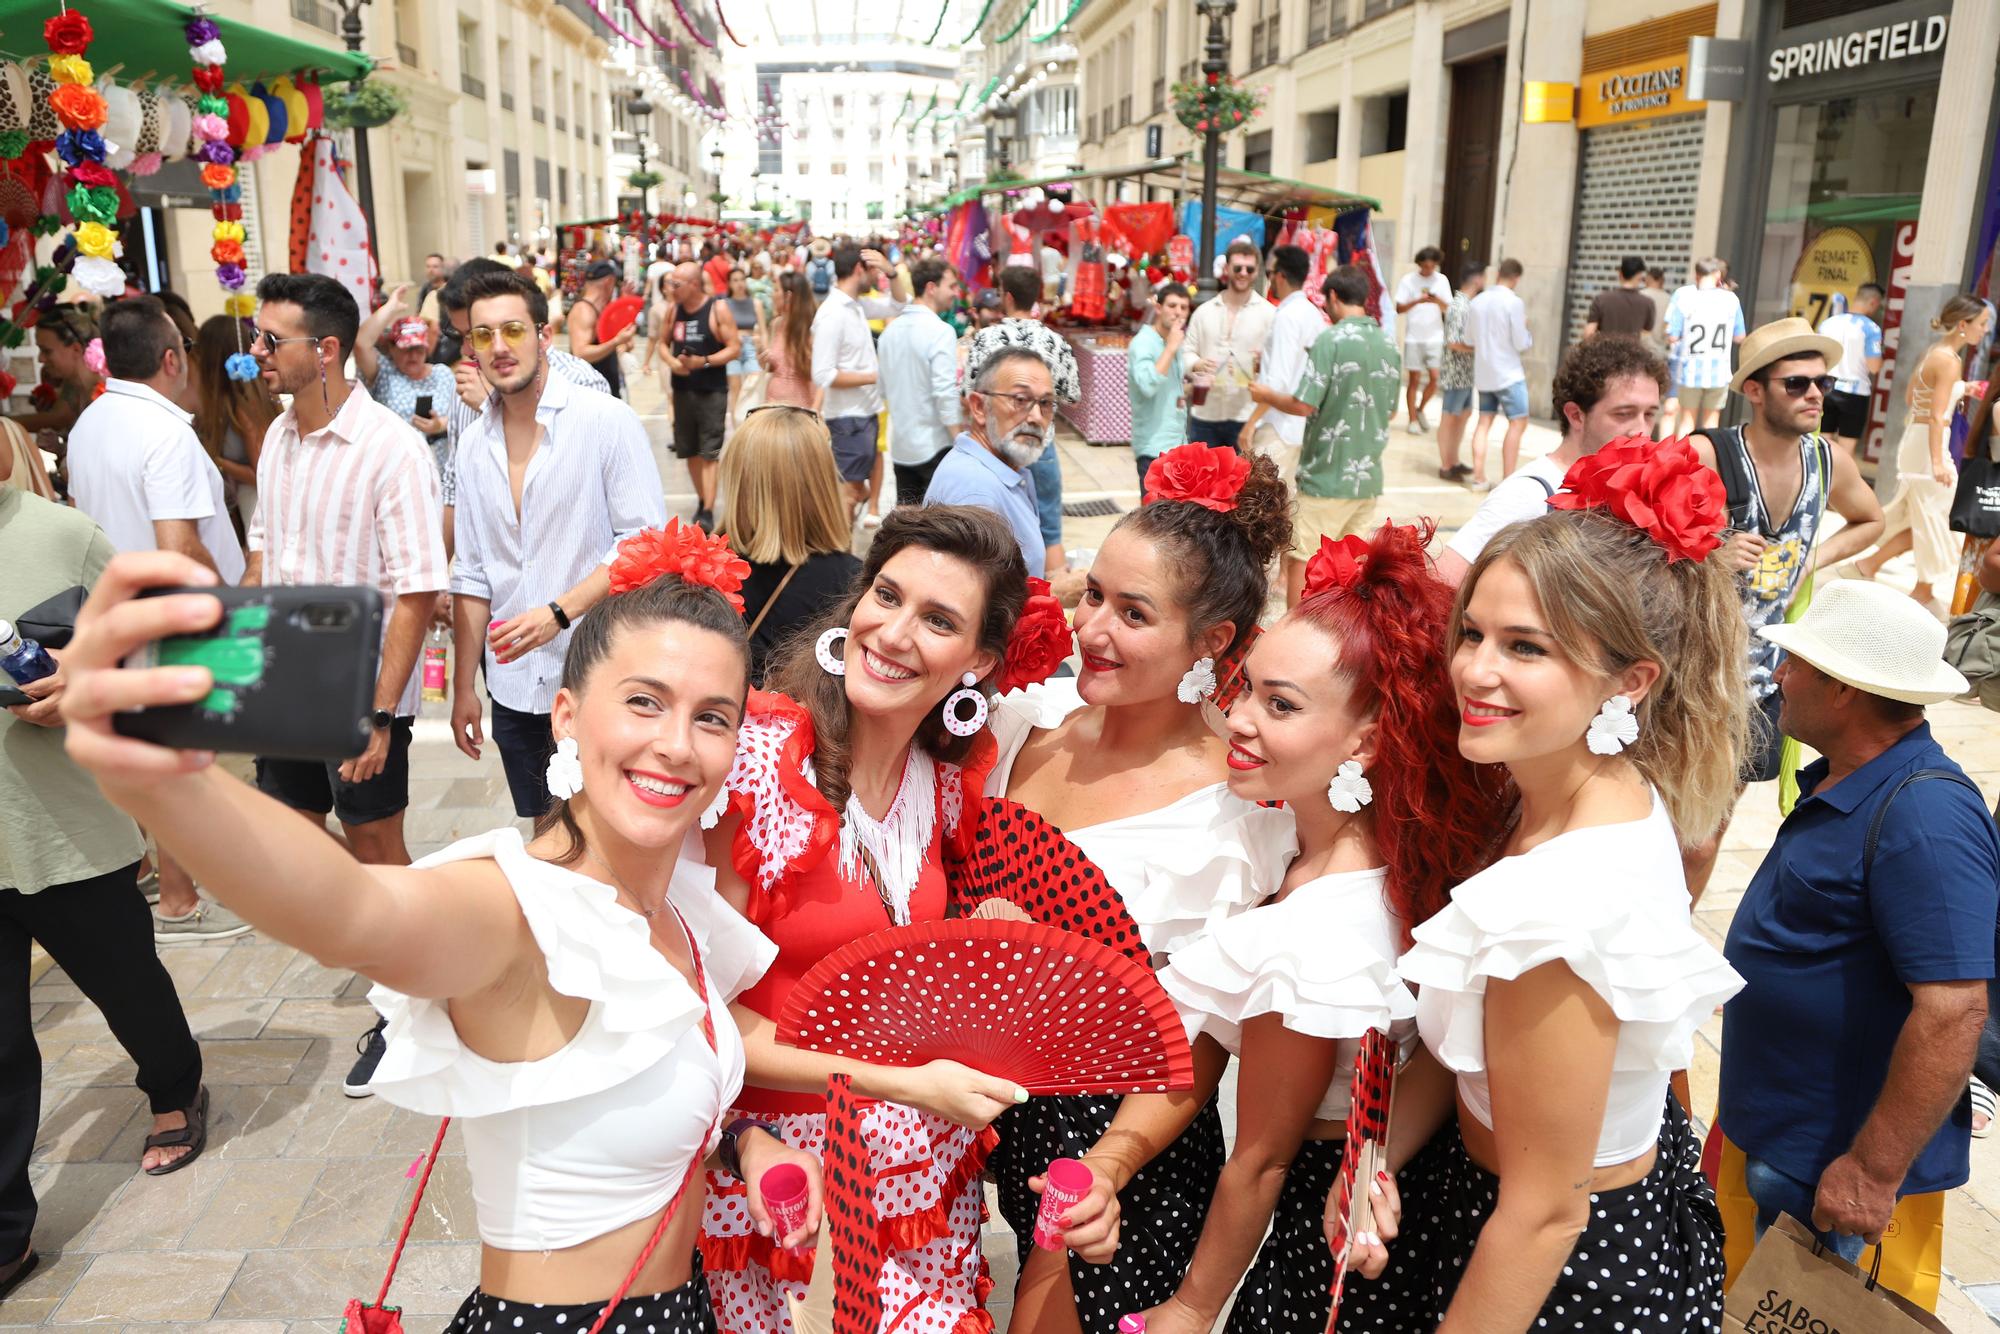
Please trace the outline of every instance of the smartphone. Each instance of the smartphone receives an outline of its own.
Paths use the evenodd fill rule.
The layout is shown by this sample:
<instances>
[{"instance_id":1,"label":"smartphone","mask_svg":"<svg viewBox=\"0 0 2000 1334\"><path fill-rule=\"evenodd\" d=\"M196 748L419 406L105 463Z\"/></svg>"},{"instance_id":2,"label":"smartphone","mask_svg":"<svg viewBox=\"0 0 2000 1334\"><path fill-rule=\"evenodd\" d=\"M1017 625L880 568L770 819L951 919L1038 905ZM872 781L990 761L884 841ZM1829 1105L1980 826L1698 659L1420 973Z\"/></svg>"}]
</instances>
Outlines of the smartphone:
<instances>
[{"instance_id":1,"label":"smartphone","mask_svg":"<svg viewBox=\"0 0 2000 1334\"><path fill-rule=\"evenodd\" d=\"M16 688L10 680L0 680L0 709L30 704L34 702L32 698Z\"/></svg>"},{"instance_id":2,"label":"smartphone","mask_svg":"<svg viewBox=\"0 0 2000 1334\"><path fill-rule=\"evenodd\" d=\"M433 395L424 394L417 396L415 401L414 416L427 417L432 416Z\"/></svg>"},{"instance_id":3,"label":"smartphone","mask_svg":"<svg viewBox=\"0 0 2000 1334\"><path fill-rule=\"evenodd\" d=\"M114 716L114 729L121 734L177 749L210 750L288 759L346 760L362 753L368 742L384 612L380 591L366 586L154 588L141 596L201 593L217 597L223 604L223 619L208 633L167 638L148 645L126 663L137 668L188 665L208 666L215 678L210 695L192 704L131 711Z\"/></svg>"}]
</instances>

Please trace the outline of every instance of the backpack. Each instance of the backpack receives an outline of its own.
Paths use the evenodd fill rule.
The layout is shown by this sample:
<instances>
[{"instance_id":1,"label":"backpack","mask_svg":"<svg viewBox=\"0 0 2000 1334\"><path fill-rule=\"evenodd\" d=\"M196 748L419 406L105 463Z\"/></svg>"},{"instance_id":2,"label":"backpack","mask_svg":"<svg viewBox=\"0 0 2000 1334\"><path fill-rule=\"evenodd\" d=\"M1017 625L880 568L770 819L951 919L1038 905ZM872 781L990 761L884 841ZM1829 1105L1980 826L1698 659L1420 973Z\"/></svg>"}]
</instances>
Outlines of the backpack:
<instances>
[{"instance_id":1,"label":"backpack","mask_svg":"<svg viewBox=\"0 0 2000 1334\"><path fill-rule=\"evenodd\" d=\"M812 290L816 296L824 296L830 291L834 276L834 266L830 258L813 258L808 265L808 277Z\"/></svg>"},{"instance_id":2,"label":"backpack","mask_svg":"<svg viewBox=\"0 0 2000 1334\"><path fill-rule=\"evenodd\" d=\"M2000 712L2000 597L1982 591L1969 610L1955 617L1949 622L1943 659L1967 678L1973 695L1984 708Z\"/></svg>"}]
</instances>

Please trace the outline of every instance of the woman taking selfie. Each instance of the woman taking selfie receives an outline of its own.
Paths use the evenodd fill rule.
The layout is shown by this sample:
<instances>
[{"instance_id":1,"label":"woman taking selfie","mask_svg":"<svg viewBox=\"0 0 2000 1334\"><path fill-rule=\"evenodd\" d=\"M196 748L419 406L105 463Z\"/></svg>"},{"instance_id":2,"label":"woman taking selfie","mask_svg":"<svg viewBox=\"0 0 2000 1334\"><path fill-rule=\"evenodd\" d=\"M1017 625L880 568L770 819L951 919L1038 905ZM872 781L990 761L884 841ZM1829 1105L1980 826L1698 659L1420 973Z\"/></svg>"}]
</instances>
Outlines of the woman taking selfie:
<instances>
[{"instance_id":1,"label":"woman taking selfie","mask_svg":"<svg viewBox=\"0 0 2000 1334\"><path fill-rule=\"evenodd\" d=\"M1618 441L1572 467L1549 515L1502 530L1481 554L1461 588L1448 647L1466 760L1506 767L1518 805L1492 863L1453 890L1450 903L1420 927L1397 970L1418 995L1417 1022L1426 1049L1455 1076L1456 1098L1397 1095L1390 1159L1428 1138L1400 1175L1407 1201L1400 1220L1379 1225L1389 1244L1386 1276L1348 1284L1340 1317L1342 1330L1506 1334L1538 1329L1715 1331L1721 1323L1722 1226L1686 1114L1668 1092L1670 1073L1689 1064L1693 1033L1742 982L1692 925L1680 849L1714 831L1732 804L1747 733L1746 636L1733 580L1714 552L1726 520L1722 485L1683 442ZM1642 529L1619 515L1650 515Z\"/></svg>"},{"instance_id":2,"label":"woman taking selfie","mask_svg":"<svg viewBox=\"0 0 2000 1334\"><path fill-rule=\"evenodd\" d=\"M118 662L161 637L213 629L220 604L201 594L134 600L146 588L213 583L207 570L168 552L121 557L104 572L65 660L69 752L204 885L269 936L376 981L370 1001L388 1017L388 1049L372 1085L387 1101L423 1113L461 1118L483 1249L480 1280L450 1328L480 1334L494 1322L527 1334L577 1334L612 1303L611 1322L679 1333L714 1329L697 1258L703 1160L713 1157L755 1181L781 1162L801 1166L817 1188L817 1161L723 1117L743 1076L743 1049L727 1003L771 963L772 946L716 896L708 869L679 859L683 841L730 771L746 686L746 653L725 552L673 528L630 542L613 569L613 591L572 636L554 709L551 787L561 799L526 842L511 825L462 841L407 868L361 864L293 812L213 766L211 754L168 750L114 733L116 711L200 700L213 682L206 668L120 669ZM817 1228L811 1218L789 1241L807 1240Z\"/></svg>"}]
</instances>

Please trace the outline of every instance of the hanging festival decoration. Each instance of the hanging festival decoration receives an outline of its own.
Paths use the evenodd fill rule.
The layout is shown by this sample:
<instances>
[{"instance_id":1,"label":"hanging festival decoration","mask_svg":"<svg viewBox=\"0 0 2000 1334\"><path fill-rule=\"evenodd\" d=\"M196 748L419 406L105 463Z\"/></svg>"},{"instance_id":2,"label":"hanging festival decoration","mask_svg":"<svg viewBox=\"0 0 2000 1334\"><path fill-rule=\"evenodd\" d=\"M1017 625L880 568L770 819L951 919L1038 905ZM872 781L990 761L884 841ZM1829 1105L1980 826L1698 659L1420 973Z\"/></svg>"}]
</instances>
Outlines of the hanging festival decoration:
<instances>
[{"instance_id":1,"label":"hanging festival decoration","mask_svg":"<svg viewBox=\"0 0 2000 1334\"><path fill-rule=\"evenodd\" d=\"M248 278L241 213L241 191L236 164L238 154L229 141L229 103L223 98L225 50L218 27L198 1L193 7L194 16L184 28L193 67L193 80L199 92L191 133L200 146L195 155L203 164L200 175L210 192L213 219L211 254L219 284L232 294L240 292Z\"/></svg>"},{"instance_id":2,"label":"hanging festival decoration","mask_svg":"<svg viewBox=\"0 0 2000 1334\"><path fill-rule=\"evenodd\" d=\"M938 17L930 33L924 41L925 46L934 44L950 11L952 0L941 0Z\"/></svg>"},{"instance_id":3,"label":"hanging festival decoration","mask_svg":"<svg viewBox=\"0 0 2000 1334\"><path fill-rule=\"evenodd\" d=\"M997 0L986 0L970 31L960 41L960 45L965 45L977 37Z\"/></svg>"},{"instance_id":4,"label":"hanging festival decoration","mask_svg":"<svg viewBox=\"0 0 2000 1334\"><path fill-rule=\"evenodd\" d=\"M680 43L664 37L652 28L637 5L636 0L624 0L633 18L643 32L658 46L671 50L678 49Z\"/></svg>"},{"instance_id":5,"label":"hanging festival decoration","mask_svg":"<svg viewBox=\"0 0 2000 1334\"><path fill-rule=\"evenodd\" d=\"M597 0L586 0L592 12L621 38L636 48L642 44L618 25L605 11Z\"/></svg>"},{"instance_id":6,"label":"hanging festival decoration","mask_svg":"<svg viewBox=\"0 0 2000 1334\"><path fill-rule=\"evenodd\" d=\"M1047 31L1030 39L1031 44L1039 45L1048 43L1061 35L1088 0L1071 0L1069 7L1060 19Z\"/></svg>"},{"instance_id":7,"label":"hanging festival decoration","mask_svg":"<svg viewBox=\"0 0 2000 1334\"><path fill-rule=\"evenodd\" d=\"M1196 133L1206 133L1212 129L1222 134L1241 128L1262 109L1263 100L1259 92L1245 85L1233 76L1208 73L1199 81L1176 82L1172 87L1171 95L1176 117L1184 127Z\"/></svg>"},{"instance_id":8,"label":"hanging festival decoration","mask_svg":"<svg viewBox=\"0 0 2000 1334\"><path fill-rule=\"evenodd\" d=\"M124 293L126 277L116 261L122 250L115 227L120 202L114 173L104 164L110 149L100 132L108 116L108 104L92 85L94 74L84 55L94 36L89 20L79 11L67 10L44 23L44 36L51 50L50 73L55 85L48 104L62 128L55 137L55 150L65 165L59 192L71 216L73 230L59 241L53 264L56 272L42 287L39 302L45 311L65 286L64 271L97 296L108 299ZM51 234L62 234L59 222Z\"/></svg>"},{"instance_id":9,"label":"hanging festival decoration","mask_svg":"<svg viewBox=\"0 0 2000 1334\"><path fill-rule=\"evenodd\" d=\"M690 18L681 0L671 0L672 7L685 31L700 45L708 49L716 49L716 43L703 35Z\"/></svg>"},{"instance_id":10,"label":"hanging festival decoration","mask_svg":"<svg viewBox=\"0 0 2000 1334\"><path fill-rule=\"evenodd\" d=\"M721 0L714 0L716 16L723 31L737 46L742 47L746 45L733 31L728 22L722 6Z\"/></svg>"}]
</instances>

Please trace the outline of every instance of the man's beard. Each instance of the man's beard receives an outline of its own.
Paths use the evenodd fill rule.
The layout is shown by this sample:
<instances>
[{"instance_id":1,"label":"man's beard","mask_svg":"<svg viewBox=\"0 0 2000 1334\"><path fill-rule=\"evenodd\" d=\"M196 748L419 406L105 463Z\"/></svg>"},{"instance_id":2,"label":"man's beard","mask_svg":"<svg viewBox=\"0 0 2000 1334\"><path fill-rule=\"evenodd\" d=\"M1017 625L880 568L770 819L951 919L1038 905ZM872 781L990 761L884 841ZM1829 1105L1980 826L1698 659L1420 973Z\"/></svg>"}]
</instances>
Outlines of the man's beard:
<instances>
[{"instance_id":1,"label":"man's beard","mask_svg":"<svg viewBox=\"0 0 2000 1334\"><path fill-rule=\"evenodd\" d=\"M1000 451L1005 461L1018 470L1024 470L1038 461L1046 450L1049 441L1045 434L1021 429L1000 443Z\"/></svg>"}]
</instances>

